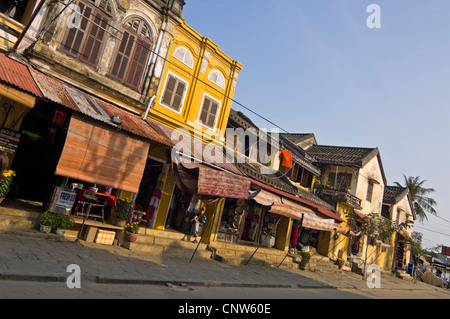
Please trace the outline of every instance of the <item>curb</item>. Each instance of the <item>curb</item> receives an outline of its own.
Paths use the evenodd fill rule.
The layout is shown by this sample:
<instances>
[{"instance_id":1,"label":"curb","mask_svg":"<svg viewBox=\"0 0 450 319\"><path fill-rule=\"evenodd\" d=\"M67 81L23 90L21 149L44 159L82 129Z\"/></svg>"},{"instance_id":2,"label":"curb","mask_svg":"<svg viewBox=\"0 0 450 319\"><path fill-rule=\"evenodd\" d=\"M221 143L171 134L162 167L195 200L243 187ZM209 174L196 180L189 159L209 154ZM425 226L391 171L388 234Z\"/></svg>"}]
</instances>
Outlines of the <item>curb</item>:
<instances>
[{"instance_id":1,"label":"curb","mask_svg":"<svg viewBox=\"0 0 450 319\"><path fill-rule=\"evenodd\" d=\"M278 288L285 289L351 289L363 291L384 290L396 291L409 290L409 288L394 288L390 287L384 288L374 288L360 287L356 285L341 286L337 286L326 284L311 285L297 284L262 284L222 282L214 281L176 280L168 280L133 277L126 278L122 277L106 277L98 275L82 275L81 283L114 284L152 285L173 286L183 286L202 287L209 288L213 287L234 288L270 288L274 289ZM11 281L41 282L60 283L65 283L69 275L65 273L41 274L28 274L6 273L0 273L0 280ZM431 290L433 291L438 290L438 287L429 286L431 287L415 287L415 289L423 291Z\"/></svg>"}]
</instances>

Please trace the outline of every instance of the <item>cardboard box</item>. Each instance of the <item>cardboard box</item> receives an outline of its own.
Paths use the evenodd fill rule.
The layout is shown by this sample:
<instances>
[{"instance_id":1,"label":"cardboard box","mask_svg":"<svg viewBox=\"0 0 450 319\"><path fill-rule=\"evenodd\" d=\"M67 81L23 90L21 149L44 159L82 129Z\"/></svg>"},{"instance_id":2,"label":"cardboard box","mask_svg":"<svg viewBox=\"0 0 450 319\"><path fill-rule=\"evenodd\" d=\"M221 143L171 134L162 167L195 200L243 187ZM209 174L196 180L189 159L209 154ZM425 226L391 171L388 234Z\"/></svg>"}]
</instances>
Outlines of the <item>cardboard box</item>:
<instances>
[{"instance_id":1,"label":"cardboard box","mask_svg":"<svg viewBox=\"0 0 450 319\"><path fill-rule=\"evenodd\" d=\"M96 236L95 243L108 245L112 245L114 241L115 235L115 231L110 231L99 229Z\"/></svg>"}]
</instances>

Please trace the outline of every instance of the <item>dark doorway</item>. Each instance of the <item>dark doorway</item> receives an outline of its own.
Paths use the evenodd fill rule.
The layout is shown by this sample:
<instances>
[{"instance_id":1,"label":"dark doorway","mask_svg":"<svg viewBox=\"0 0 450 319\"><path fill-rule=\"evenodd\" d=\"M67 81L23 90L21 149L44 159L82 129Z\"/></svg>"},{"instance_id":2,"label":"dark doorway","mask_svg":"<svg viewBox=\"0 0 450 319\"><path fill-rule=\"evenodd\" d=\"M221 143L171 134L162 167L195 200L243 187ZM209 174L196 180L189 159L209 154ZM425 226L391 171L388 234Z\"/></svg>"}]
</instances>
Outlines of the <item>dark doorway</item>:
<instances>
[{"instance_id":1,"label":"dark doorway","mask_svg":"<svg viewBox=\"0 0 450 319\"><path fill-rule=\"evenodd\" d=\"M146 164L144 172L139 189L139 191L135 201L135 206L137 210L142 211L147 211L151 198L153 191L157 185L158 181L163 170L165 164L152 159L148 157Z\"/></svg>"},{"instance_id":2,"label":"dark doorway","mask_svg":"<svg viewBox=\"0 0 450 319\"><path fill-rule=\"evenodd\" d=\"M54 172L60 156L67 132L67 127L69 116L64 110L60 110L44 102L38 102L32 110L24 117L19 131L22 135L14 160L11 167L16 172L16 176L12 190L12 196L35 201L44 202L52 191L52 187L56 179Z\"/></svg>"}]
</instances>

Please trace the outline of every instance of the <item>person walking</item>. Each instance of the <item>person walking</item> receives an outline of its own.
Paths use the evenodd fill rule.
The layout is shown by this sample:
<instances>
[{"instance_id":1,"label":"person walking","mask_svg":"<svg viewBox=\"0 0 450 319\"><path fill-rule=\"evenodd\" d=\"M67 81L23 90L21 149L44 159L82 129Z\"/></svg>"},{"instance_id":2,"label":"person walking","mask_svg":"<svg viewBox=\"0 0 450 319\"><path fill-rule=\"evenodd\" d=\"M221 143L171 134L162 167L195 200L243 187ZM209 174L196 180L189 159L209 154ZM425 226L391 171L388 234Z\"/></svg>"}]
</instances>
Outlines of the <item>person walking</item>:
<instances>
[{"instance_id":1,"label":"person walking","mask_svg":"<svg viewBox=\"0 0 450 319\"><path fill-rule=\"evenodd\" d=\"M203 226L206 222L205 208L204 207L200 210L200 214L194 217L193 221L194 235L194 240L191 242L196 243L198 242L197 239L198 235L202 230Z\"/></svg>"}]
</instances>

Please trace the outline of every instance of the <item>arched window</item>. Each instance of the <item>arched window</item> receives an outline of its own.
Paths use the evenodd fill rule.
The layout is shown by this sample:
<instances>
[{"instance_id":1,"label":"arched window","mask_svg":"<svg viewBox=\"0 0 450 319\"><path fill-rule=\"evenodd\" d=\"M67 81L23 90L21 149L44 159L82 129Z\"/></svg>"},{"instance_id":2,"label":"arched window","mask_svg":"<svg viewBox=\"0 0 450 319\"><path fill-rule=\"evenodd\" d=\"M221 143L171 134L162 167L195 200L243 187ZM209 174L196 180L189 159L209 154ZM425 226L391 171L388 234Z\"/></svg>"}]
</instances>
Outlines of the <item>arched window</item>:
<instances>
[{"instance_id":1,"label":"arched window","mask_svg":"<svg viewBox=\"0 0 450 319\"><path fill-rule=\"evenodd\" d=\"M110 70L110 74L115 78L127 85L135 89L138 89L141 83L145 68L151 49L152 44L150 28L148 24L142 19L138 17L134 17L124 22L124 28L122 37L117 49L115 57Z\"/></svg>"},{"instance_id":2,"label":"arched window","mask_svg":"<svg viewBox=\"0 0 450 319\"><path fill-rule=\"evenodd\" d=\"M208 76L208 80L214 83L220 87L224 89L225 87L225 79L221 72L217 70L212 70Z\"/></svg>"},{"instance_id":3,"label":"arched window","mask_svg":"<svg viewBox=\"0 0 450 319\"><path fill-rule=\"evenodd\" d=\"M94 67L96 67L99 61L101 51L106 41L109 27L112 15L112 6L109 0L95 0L83 1L79 0L76 4L79 8L79 12L81 13L81 18L78 26L73 26L69 28L62 43L62 50L73 57Z\"/></svg>"},{"instance_id":4,"label":"arched window","mask_svg":"<svg viewBox=\"0 0 450 319\"><path fill-rule=\"evenodd\" d=\"M182 62L186 65L191 68L193 68L194 64L193 56L192 55L189 50L184 47L179 47L174 51L173 56Z\"/></svg>"}]
</instances>

